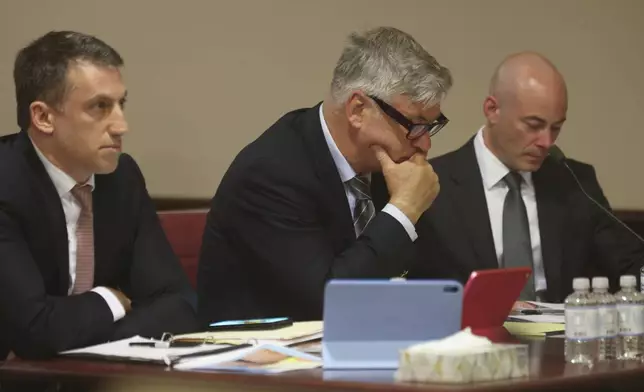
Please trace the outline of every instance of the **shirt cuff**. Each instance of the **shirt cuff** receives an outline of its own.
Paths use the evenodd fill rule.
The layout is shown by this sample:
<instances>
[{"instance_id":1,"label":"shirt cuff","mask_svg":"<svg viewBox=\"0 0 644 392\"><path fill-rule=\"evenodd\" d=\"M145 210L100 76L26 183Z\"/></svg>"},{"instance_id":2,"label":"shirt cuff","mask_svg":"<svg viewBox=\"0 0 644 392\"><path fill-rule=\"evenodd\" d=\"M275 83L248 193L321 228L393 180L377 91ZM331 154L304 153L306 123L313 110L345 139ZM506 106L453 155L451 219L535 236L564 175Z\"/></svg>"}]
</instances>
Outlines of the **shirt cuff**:
<instances>
[{"instance_id":1,"label":"shirt cuff","mask_svg":"<svg viewBox=\"0 0 644 392\"><path fill-rule=\"evenodd\" d=\"M91 291L101 295L108 305L112 313L115 322L123 318L126 313L124 308L119 300L111 291L104 287L94 287Z\"/></svg>"},{"instance_id":2,"label":"shirt cuff","mask_svg":"<svg viewBox=\"0 0 644 392\"><path fill-rule=\"evenodd\" d=\"M386 213L387 213L397 220L404 228L409 236L412 242L416 240L418 237L415 227L406 215L395 206L392 204L388 204L381 210Z\"/></svg>"}]
</instances>

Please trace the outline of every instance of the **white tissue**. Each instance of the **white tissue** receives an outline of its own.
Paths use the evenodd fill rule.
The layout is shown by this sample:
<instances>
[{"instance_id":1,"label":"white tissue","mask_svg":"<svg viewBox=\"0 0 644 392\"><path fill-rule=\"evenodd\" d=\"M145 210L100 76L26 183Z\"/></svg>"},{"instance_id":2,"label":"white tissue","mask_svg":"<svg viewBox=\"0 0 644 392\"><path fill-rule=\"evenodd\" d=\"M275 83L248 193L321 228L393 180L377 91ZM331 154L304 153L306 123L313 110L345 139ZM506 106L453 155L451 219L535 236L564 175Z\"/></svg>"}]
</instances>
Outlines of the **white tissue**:
<instances>
[{"instance_id":1,"label":"white tissue","mask_svg":"<svg viewBox=\"0 0 644 392\"><path fill-rule=\"evenodd\" d=\"M443 339L417 344L406 349L401 352L396 379L401 381L465 383L476 381L496 380L524 376L528 376L528 363L527 346L523 345L503 344L496 344L484 337L473 335L471 329L467 328Z\"/></svg>"},{"instance_id":2,"label":"white tissue","mask_svg":"<svg viewBox=\"0 0 644 392\"><path fill-rule=\"evenodd\" d=\"M421 352L425 352L430 350L434 353L449 352L464 350L468 350L483 347L488 347L493 344L490 340L484 337L478 336L471 333L471 330L468 326L467 328L443 339L430 341L414 345L406 349L412 353Z\"/></svg>"}]
</instances>

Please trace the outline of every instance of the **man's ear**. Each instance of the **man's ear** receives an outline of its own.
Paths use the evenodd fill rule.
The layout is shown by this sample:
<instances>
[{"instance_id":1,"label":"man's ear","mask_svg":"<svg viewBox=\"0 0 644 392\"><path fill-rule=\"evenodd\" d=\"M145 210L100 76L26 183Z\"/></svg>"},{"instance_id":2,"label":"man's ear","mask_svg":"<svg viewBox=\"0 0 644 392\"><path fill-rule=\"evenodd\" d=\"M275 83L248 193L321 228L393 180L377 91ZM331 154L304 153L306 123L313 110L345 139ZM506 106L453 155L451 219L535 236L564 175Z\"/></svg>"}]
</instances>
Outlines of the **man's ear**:
<instances>
[{"instance_id":1,"label":"man's ear","mask_svg":"<svg viewBox=\"0 0 644 392\"><path fill-rule=\"evenodd\" d=\"M347 100L345 104L345 108L346 114L348 121L352 128L360 129L364 126L366 111L370 106L368 99L361 91L354 91Z\"/></svg>"},{"instance_id":2,"label":"man's ear","mask_svg":"<svg viewBox=\"0 0 644 392\"><path fill-rule=\"evenodd\" d=\"M49 105L44 102L40 101L33 101L30 106L31 123L34 128L39 131L48 134L52 134L54 130L54 114L52 109Z\"/></svg>"},{"instance_id":3,"label":"man's ear","mask_svg":"<svg viewBox=\"0 0 644 392\"><path fill-rule=\"evenodd\" d=\"M483 112L485 116L490 124L495 124L498 122L500 114L500 110L497 98L491 95L486 97L483 103Z\"/></svg>"}]
</instances>

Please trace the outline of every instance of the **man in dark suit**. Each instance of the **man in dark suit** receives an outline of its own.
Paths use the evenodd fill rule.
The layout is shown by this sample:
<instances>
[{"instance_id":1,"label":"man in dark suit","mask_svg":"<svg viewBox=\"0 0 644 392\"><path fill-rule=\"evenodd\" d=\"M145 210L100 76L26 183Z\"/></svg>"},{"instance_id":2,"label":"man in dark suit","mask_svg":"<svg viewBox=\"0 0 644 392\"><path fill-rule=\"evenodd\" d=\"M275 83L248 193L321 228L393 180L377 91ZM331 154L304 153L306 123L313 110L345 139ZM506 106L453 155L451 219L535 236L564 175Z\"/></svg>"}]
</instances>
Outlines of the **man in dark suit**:
<instances>
[{"instance_id":1,"label":"man in dark suit","mask_svg":"<svg viewBox=\"0 0 644 392\"><path fill-rule=\"evenodd\" d=\"M416 220L429 206L438 192L438 181L425 157L430 147L430 135L438 131L447 121L440 111L440 102L451 85L451 75L409 35L394 28L377 28L351 37L336 66L329 97L320 105L287 113L238 155L223 178L212 202L204 235L198 275L199 315L203 323L217 320L277 316L289 316L297 320L321 319L323 294L327 280L337 278L389 278L403 274L413 259ZM369 185L369 174L381 170L387 183ZM384 195L387 188L392 197L387 200Z\"/></svg>"},{"instance_id":2,"label":"man in dark suit","mask_svg":"<svg viewBox=\"0 0 644 392\"><path fill-rule=\"evenodd\" d=\"M121 153L122 138L128 129L124 113L126 90L121 77L122 59L116 51L97 38L79 32L49 32L21 50L17 56L14 71L19 126L23 131L0 138L0 300L0 343L7 349L24 358L48 357L61 351L137 335L158 336L164 332L179 333L196 329L196 298L162 230L139 168L131 157Z\"/></svg>"},{"instance_id":3,"label":"man in dark suit","mask_svg":"<svg viewBox=\"0 0 644 392\"><path fill-rule=\"evenodd\" d=\"M547 59L535 53L519 53L508 58L498 68L492 80L489 96L485 100L483 108L487 121L484 127L460 149L430 161L441 179L441 193L418 224L420 262L410 273L410 277L444 277L466 282L472 270L526 266L533 268L533 274L522 294L522 299L562 302L571 291L573 277L600 275L609 277L615 290L621 274L638 274L644 260L644 248L634 237L605 214L584 195L568 170L549 155L549 149L555 142L566 118L567 92L563 77ZM606 207L610 208L599 184L592 166L572 160L567 161L589 195Z\"/></svg>"}]
</instances>

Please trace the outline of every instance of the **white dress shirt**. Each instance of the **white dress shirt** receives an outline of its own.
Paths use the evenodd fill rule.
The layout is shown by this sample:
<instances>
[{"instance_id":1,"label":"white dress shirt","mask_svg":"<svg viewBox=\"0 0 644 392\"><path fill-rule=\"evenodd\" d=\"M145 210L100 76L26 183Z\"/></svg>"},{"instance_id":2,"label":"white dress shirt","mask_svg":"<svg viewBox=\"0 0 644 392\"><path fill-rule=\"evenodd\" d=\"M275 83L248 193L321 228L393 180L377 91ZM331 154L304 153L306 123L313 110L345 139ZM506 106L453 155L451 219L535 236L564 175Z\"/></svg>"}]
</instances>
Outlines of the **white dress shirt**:
<instances>
[{"instance_id":1,"label":"white dress shirt","mask_svg":"<svg viewBox=\"0 0 644 392\"><path fill-rule=\"evenodd\" d=\"M484 141L482 127L478 132L474 141L474 148L483 183L498 262L501 263L503 252L503 207L508 188L503 178L511 171L489 150ZM532 250L533 262L533 270L536 291L546 290L547 287L543 265L535 189L530 172L519 172L524 180L521 185L521 193L527 212Z\"/></svg>"},{"instance_id":2,"label":"white dress shirt","mask_svg":"<svg viewBox=\"0 0 644 392\"><path fill-rule=\"evenodd\" d=\"M356 196L347 182L357 175L356 173L342 154L335 143L325 120L323 113L322 105L320 105L319 114L322 128L327 144L344 186L350 210L352 214L352 217L355 221L355 212ZM416 240L418 236L415 227L406 215L402 211L392 204L387 204L381 211L387 213L397 220L404 228L412 241Z\"/></svg>"},{"instance_id":3,"label":"white dress shirt","mask_svg":"<svg viewBox=\"0 0 644 392\"><path fill-rule=\"evenodd\" d=\"M32 141L35 151L42 162L55 187L60 198L66 221L66 225L68 242L69 266L69 280L68 295L71 295L76 279L76 265L77 243L76 232L77 222L81 212L81 206L77 199L72 195L71 191L77 183L74 179L50 162ZM105 287L94 287L92 291L102 296L108 305L113 315L114 321L118 321L125 316L125 310L116 296ZM95 183L93 174L87 182L94 191Z\"/></svg>"}]
</instances>

